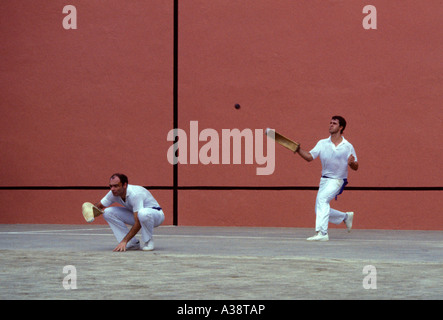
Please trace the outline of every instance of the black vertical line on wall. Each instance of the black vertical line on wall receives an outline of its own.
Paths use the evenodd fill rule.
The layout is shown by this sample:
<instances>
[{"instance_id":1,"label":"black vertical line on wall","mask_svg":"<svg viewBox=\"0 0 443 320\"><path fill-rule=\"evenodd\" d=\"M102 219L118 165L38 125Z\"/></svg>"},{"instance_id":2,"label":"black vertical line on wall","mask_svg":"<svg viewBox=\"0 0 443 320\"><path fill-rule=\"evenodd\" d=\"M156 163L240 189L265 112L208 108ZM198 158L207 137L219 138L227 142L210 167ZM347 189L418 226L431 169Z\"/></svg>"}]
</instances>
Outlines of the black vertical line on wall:
<instances>
[{"instance_id":1,"label":"black vertical line on wall","mask_svg":"<svg viewBox=\"0 0 443 320\"><path fill-rule=\"evenodd\" d=\"M173 54L173 128L178 130L178 0L174 0L174 14L173 49L174 53ZM173 225L178 226L178 163L173 165ZM178 146L177 142L178 138L177 134L173 145ZM178 150L174 150L174 155L177 155Z\"/></svg>"}]
</instances>

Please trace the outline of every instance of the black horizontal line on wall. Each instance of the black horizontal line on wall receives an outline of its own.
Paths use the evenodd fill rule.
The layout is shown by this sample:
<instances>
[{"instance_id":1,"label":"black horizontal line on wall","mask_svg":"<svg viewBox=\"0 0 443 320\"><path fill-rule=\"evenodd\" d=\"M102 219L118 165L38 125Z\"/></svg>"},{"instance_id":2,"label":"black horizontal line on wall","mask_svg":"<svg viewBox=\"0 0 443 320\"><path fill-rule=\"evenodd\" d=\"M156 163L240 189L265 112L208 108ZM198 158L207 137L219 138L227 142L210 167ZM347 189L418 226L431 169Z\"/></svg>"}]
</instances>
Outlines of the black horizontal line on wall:
<instances>
[{"instance_id":1,"label":"black horizontal line on wall","mask_svg":"<svg viewBox=\"0 0 443 320\"><path fill-rule=\"evenodd\" d=\"M182 186L177 188L180 190L271 190L318 190L318 186ZM365 191L442 191L443 187L346 187L346 190Z\"/></svg>"},{"instance_id":2,"label":"black horizontal line on wall","mask_svg":"<svg viewBox=\"0 0 443 320\"><path fill-rule=\"evenodd\" d=\"M1 186L0 190L109 190L109 187L103 186ZM145 186L145 188L150 189L167 190L171 190L174 188L171 186Z\"/></svg>"},{"instance_id":3,"label":"black horizontal line on wall","mask_svg":"<svg viewBox=\"0 0 443 320\"><path fill-rule=\"evenodd\" d=\"M174 190L175 187L179 190L250 190L265 191L292 190L296 191L311 190L318 190L318 186L176 186L178 187L170 186L143 186L146 188L152 190ZM1 186L0 190L109 190L109 187L103 186ZM361 191L443 191L443 187L412 187L414 186L406 187L369 187L371 186L363 187L351 187L346 187L346 190Z\"/></svg>"}]
</instances>

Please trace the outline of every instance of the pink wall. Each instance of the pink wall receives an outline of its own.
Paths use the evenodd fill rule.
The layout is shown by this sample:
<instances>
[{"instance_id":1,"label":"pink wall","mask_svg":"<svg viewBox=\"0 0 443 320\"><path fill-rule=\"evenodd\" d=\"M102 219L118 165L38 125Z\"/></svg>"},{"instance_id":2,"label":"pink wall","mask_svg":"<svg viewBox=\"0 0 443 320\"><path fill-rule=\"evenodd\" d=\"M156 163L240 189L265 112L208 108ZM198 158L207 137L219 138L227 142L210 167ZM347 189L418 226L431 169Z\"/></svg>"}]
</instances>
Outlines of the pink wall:
<instances>
[{"instance_id":1,"label":"pink wall","mask_svg":"<svg viewBox=\"0 0 443 320\"><path fill-rule=\"evenodd\" d=\"M349 173L350 187L363 187L371 190L348 190L332 205L338 209L357 211L356 228L395 229L442 229L442 171L437 163L443 155L442 134L442 21L438 1L370 1L377 9L378 30L365 30L362 26L364 3L356 1L294 0L179 0L178 124L188 133L190 121L198 121L200 131L211 127L221 134L222 129L261 129L272 127L297 140L308 150L320 139L328 137L327 126L331 115L342 114L349 123L344 135L356 147L361 170ZM171 143L165 138L173 127L174 21L173 1L90 1L44 1L6 0L0 7L1 100L0 139L2 177L0 195L4 208L0 216L0 223L83 223L79 208L83 201L98 201L106 191L81 188L107 186L109 175L116 171L126 172L133 184L166 188L151 190L165 209L168 224L172 223L173 201L173 169L166 156ZM276 145L276 166L273 175L256 176L256 165L221 165L183 164L178 166L178 186L189 188L178 190L178 220L180 225L216 225L313 227L315 191L308 188L319 185L320 160L310 163ZM64 30L62 8L68 4L77 6L78 30ZM17 190L10 187L43 187L64 187L56 190L38 189ZM271 190L229 190L229 187L267 187ZM303 190L272 190L281 187L298 187ZM219 187L223 190L207 190L201 186ZM411 187L410 191L385 189ZM234 109L234 103L241 103L241 110ZM425 191L415 191L420 187L430 187Z\"/></svg>"}]
</instances>

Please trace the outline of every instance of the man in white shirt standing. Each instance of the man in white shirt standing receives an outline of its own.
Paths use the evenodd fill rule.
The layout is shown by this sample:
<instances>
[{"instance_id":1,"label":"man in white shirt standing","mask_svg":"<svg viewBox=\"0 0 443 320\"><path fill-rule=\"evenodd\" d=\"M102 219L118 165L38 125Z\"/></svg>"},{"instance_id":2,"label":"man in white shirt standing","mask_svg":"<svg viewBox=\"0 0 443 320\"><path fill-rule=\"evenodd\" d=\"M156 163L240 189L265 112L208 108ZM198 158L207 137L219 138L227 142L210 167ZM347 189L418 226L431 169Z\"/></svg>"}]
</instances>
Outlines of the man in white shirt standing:
<instances>
[{"instance_id":1,"label":"man in white shirt standing","mask_svg":"<svg viewBox=\"0 0 443 320\"><path fill-rule=\"evenodd\" d=\"M343 190L347 183L348 167L356 171L358 168L357 156L353 146L342 135L347 123L344 118L340 116L333 116L330 122L329 129L330 137L326 139L320 140L312 150L308 152L299 148L296 152L304 159L309 162L315 159L319 156L322 164L322 175L316 201L315 209L316 215L316 225L315 227L316 235L307 239L309 241L328 241L328 222L339 224L344 221L349 233L351 231L354 212L341 212L330 207L330 201L338 196Z\"/></svg>"},{"instance_id":2,"label":"man in white shirt standing","mask_svg":"<svg viewBox=\"0 0 443 320\"><path fill-rule=\"evenodd\" d=\"M150 251L154 250L153 229L163 223L165 217L163 212L157 201L147 189L141 186L132 185L128 184L128 179L126 175L120 173L116 173L111 176L109 185L111 190L106 195L96 206L101 210L104 210L104 217L110 226L116 238L119 243L113 251L125 251L128 249L139 249L140 247L145 251ZM140 246L139 242L134 236L141 230L142 240L144 245ZM117 206L109 207L114 203L119 203L122 207ZM129 232L126 225L133 225Z\"/></svg>"}]
</instances>

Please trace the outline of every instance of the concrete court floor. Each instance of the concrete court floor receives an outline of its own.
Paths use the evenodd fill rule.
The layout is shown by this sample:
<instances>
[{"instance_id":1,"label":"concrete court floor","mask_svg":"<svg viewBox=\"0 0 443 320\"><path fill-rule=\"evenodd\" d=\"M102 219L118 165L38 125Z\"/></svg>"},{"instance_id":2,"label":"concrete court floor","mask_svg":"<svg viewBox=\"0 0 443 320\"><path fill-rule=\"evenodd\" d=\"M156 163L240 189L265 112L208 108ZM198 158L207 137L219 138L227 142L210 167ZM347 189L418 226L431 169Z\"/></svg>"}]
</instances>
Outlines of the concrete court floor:
<instances>
[{"instance_id":1,"label":"concrete court floor","mask_svg":"<svg viewBox=\"0 0 443 320\"><path fill-rule=\"evenodd\" d=\"M312 300L435 299L443 299L443 231L354 230L348 234L345 229L330 229L330 242L308 242L304 239L313 234L313 229L283 228L161 226L155 229L154 235L156 250L152 252L132 251L121 253L111 252L117 243L108 225L93 224L77 225L0 225L0 300L18 299L131 300L147 299L170 300L288 300L305 299Z\"/></svg>"}]
</instances>

